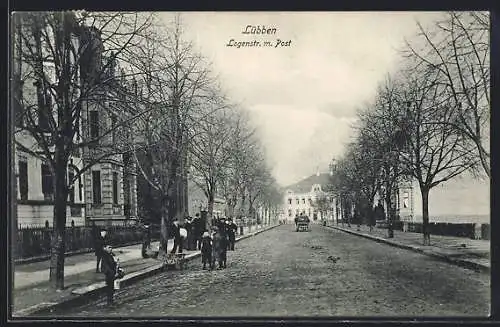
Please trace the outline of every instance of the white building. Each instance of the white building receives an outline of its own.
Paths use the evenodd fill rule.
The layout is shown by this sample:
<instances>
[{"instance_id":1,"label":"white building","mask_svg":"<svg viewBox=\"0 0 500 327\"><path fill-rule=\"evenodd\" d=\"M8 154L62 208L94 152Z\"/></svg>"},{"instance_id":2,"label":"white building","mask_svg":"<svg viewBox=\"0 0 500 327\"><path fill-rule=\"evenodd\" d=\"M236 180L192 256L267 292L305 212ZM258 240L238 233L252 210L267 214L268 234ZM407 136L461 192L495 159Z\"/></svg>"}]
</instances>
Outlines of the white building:
<instances>
[{"instance_id":1,"label":"white building","mask_svg":"<svg viewBox=\"0 0 500 327\"><path fill-rule=\"evenodd\" d=\"M313 222L319 222L324 219L333 219L333 208L335 208L335 200L333 196L326 191L331 175L330 173L321 173L317 172L317 173L306 178L296 183L285 188L285 193L283 205L283 210L286 222L293 222L296 215L303 214L307 215ZM324 197L329 202L328 209L321 212L316 205L318 200Z\"/></svg>"}]
</instances>

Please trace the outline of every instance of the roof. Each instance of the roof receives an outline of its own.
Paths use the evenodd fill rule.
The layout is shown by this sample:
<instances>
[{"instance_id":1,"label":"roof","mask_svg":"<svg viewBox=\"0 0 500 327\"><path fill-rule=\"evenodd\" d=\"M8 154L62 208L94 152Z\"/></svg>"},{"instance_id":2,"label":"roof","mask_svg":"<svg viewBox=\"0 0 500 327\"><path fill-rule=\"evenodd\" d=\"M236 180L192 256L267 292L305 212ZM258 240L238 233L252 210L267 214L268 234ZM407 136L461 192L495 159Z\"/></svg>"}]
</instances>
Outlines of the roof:
<instances>
[{"instance_id":1,"label":"roof","mask_svg":"<svg viewBox=\"0 0 500 327\"><path fill-rule=\"evenodd\" d=\"M311 191L313 185L320 184L323 191L330 180L330 173L321 173L319 174L315 174L308 177L300 181L285 188L287 191L291 191L295 193L307 193Z\"/></svg>"}]
</instances>

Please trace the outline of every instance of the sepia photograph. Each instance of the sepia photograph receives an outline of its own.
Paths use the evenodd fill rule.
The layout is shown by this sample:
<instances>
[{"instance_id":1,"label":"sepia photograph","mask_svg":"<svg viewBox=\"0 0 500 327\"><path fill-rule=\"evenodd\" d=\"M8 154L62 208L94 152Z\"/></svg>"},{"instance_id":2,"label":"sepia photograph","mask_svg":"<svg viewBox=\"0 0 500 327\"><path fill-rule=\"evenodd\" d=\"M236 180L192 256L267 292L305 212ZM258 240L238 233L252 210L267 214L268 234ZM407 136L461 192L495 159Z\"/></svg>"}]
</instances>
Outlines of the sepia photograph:
<instances>
[{"instance_id":1,"label":"sepia photograph","mask_svg":"<svg viewBox=\"0 0 500 327\"><path fill-rule=\"evenodd\" d=\"M486 319L491 314L490 203L490 12L479 11L196 12L72 11L18 11L10 14L10 73L9 104L11 140L9 205L9 307L11 320L62 319L80 320L131 319L286 319L447 318Z\"/></svg>"}]
</instances>

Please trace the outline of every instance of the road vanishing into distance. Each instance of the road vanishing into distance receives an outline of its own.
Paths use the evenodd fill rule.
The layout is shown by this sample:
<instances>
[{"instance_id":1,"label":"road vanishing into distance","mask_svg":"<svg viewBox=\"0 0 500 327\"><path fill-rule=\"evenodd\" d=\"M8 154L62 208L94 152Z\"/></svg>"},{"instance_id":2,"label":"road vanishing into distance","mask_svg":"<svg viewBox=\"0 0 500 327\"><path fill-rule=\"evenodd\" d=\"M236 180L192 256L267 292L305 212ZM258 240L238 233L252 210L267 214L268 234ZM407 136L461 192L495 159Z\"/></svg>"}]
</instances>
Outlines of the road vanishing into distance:
<instances>
[{"instance_id":1,"label":"road vanishing into distance","mask_svg":"<svg viewBox=\"0 0 500 327\"><path fill-rule=\"evenodd\" d=\"M489 314L490 290L490 277L486 274L464 269L421 254L383 244L318 225L312 225L310 232L295 232L294 225L282 225L237 243L235 251L228 251L228 265L226 269L210 271L202 270L201 257L191 261L183 271L168 271L137 282L116 292L114 306L106 307L104 298L81 306L53 313L67 317L171 317L175 316L204 317L276 317L347 316L355 317L378 316L485 316Z\"/></svg>"}]
</instances>

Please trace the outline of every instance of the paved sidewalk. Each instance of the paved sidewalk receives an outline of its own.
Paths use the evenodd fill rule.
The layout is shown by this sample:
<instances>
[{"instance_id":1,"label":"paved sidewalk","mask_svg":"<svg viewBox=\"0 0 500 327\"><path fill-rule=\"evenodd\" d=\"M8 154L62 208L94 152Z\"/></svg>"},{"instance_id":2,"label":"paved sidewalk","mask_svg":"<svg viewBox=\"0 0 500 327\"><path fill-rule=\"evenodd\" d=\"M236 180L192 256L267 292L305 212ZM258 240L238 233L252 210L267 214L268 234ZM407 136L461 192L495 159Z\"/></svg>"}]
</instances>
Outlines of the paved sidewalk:
<instances>
[{"instance_id":1,"label":"paved sidewalk","mask_svg":"<svg viewBox=\"0 0 500 327\"><path fill-rule=\"evenodd\" d=\"M461 237L455 237L436 235L430 235L431 245L427 246L423 246L423 238L421 233L394 231L394 238L387 238L387 229L375 228L370 232L368 226L362 225L359 230L357 224L347 228L347 224L341 225L332 224L328 227L331 227L398 247L407 249L443 259L449 262L472 268L489 272L491 267L490 258L490 240L477 240Z\"/></svg>"},{"instance_id":2,"label":"paved sidewalk","mask_svg":"<svg viewBox=\"0 0 500 327\"><path fill-rule=\"evenodd\" d=\"M54 291L50 288L49 279L49 271L50 261L44 261L27 264L19 264L14 266L13 314L18 315L24 311L31 311L37 308L58 303L77 291L93 285L97 288L104 280L104 274L95 272L96 264L96 259L94 253L86 253L84 254L76 255L65 258L65 289L61 291ZM114 249L116 255L128 276L135 277L135 275L139 276L143 271L153 270L158 267L159 261L151 258L143 259L141 252L142 244L128 246ZM237 235L237 240L251 235L262 230L264 226L255 226L250 229L245 226L243 237ZM195 256L199 251L183 251L189 257ZM167 250L173 249L173 240L169 240ZM159 242L152 242L152 248L158 247Z\"/></svg>"}]
</instances>

